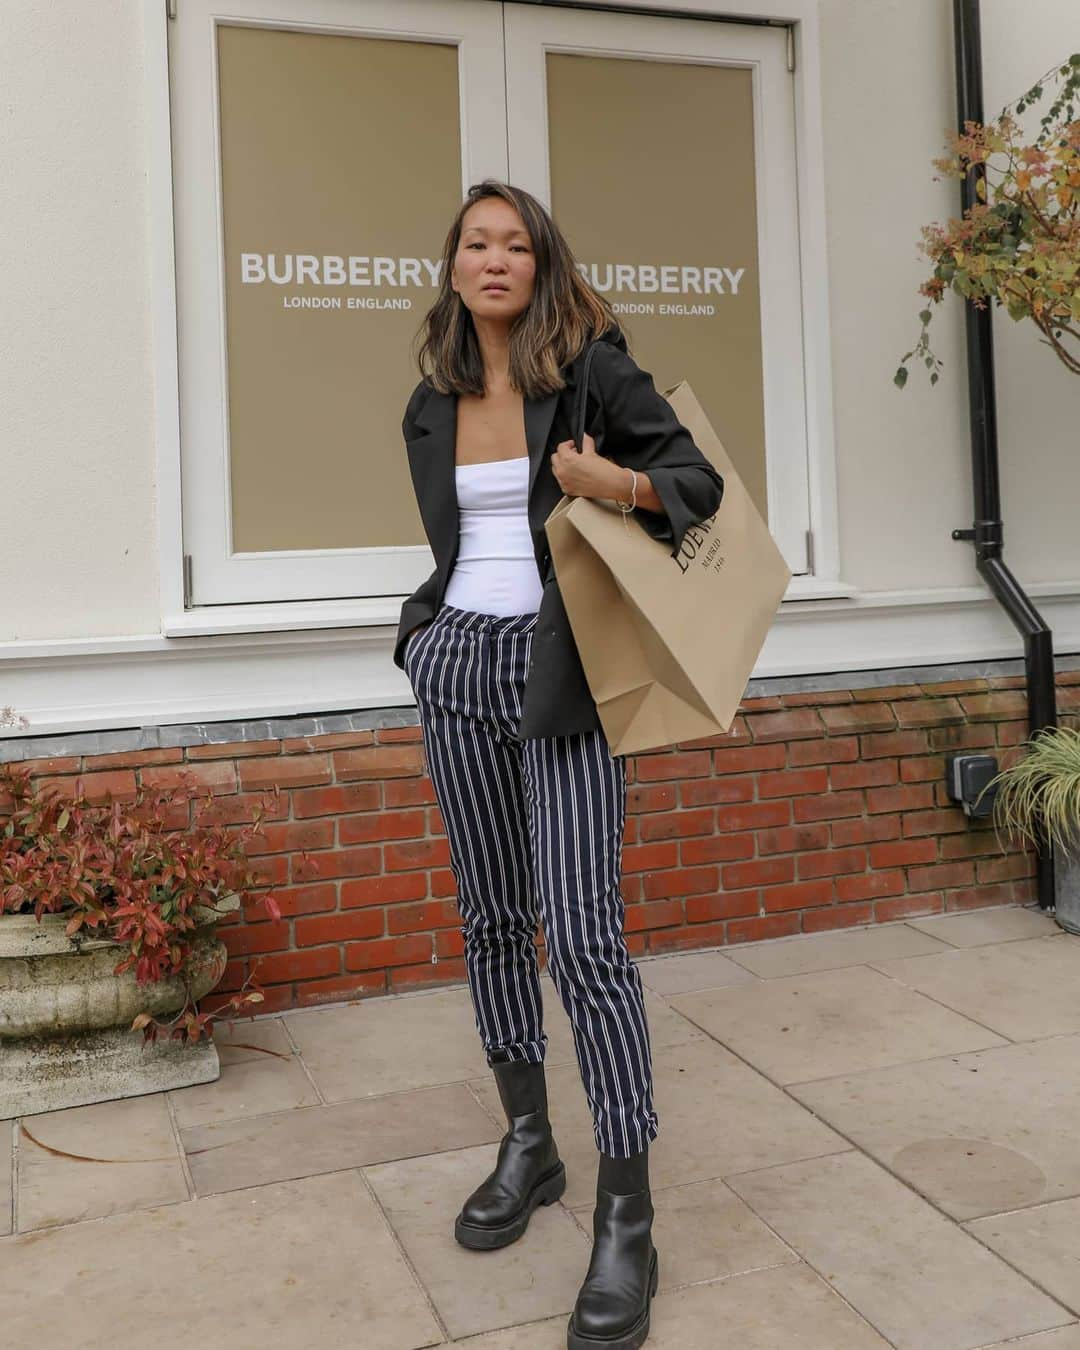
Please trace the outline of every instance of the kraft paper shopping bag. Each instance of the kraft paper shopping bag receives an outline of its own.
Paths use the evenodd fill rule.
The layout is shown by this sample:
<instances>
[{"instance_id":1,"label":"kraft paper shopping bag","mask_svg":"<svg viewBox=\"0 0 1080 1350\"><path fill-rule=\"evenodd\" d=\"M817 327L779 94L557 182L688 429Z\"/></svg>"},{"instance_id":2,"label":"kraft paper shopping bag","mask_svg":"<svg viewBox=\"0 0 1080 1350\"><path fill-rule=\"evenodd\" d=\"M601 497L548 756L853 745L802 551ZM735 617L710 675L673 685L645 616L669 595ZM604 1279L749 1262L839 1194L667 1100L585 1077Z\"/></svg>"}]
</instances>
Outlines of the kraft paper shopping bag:
<instances>
[{"instance_id":1,"label":"kraft paper shopping bag","mask_svg":"<svg viewBox=\"0 0 1080 1350\"><path fill-rule=\"evenodd\" d=\"M612 503L583 497L563 498L544 522L558 584L586 675L612 754L634 753L728 731L792 573L687 381L682 381L663 393L701 451L724 476L724 495L716 514L687 531L678 557Z\"/></svg>"}]
</instances>

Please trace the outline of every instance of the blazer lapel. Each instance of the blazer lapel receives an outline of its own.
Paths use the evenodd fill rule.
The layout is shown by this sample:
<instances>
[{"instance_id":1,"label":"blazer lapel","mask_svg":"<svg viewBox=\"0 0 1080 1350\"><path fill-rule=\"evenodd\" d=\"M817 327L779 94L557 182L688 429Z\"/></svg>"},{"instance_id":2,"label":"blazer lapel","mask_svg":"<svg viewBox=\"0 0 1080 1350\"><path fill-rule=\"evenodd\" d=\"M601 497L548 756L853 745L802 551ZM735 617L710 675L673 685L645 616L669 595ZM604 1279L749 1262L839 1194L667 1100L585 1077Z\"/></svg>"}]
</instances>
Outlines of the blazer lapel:
<instances>
[{"instance_id":1,"label":"blazer lapel","mask_svg":"<svg viewBox=\"0 0 1080 1350\"><path fill-rule=\"evenodd\" d=\"M438 569L447 575L456 557L459 527L455 472L456 397L432 391L416 416L416 433L406 444L419 506Z\"/></svg>"},{"instance_id":2,"label":"blazer lapel","mask_svg":"<svg viewBox=\"0 0 1080 1350\"><path fill-rule=\"evenodd\" d=\"M524 398L524 418L530 463L528 496L531 521L535 487L540 467L545 459L554 416L560 400L565 400L568 409L567 418L573 417L572 410L576 402L576 392L583 357L579 358L561 367L565 387L537 399ZM552 476L555 494L561 495L561 491ZM542 531L543 521L536 521L536 528Z\"/></svg>"},{"instance_id":3,"label":"blazer lapel","mask_svg":"<svg viewBox=\"0 0 1080 1350\"><path fill-rule=\"evenodd\" d=\"M540 467L546 453L549 434L560 394L556 391L539 399L524 398L524 419L529 456L528 499L531 507L534 489Z\"/></svg>"}]
</instances>

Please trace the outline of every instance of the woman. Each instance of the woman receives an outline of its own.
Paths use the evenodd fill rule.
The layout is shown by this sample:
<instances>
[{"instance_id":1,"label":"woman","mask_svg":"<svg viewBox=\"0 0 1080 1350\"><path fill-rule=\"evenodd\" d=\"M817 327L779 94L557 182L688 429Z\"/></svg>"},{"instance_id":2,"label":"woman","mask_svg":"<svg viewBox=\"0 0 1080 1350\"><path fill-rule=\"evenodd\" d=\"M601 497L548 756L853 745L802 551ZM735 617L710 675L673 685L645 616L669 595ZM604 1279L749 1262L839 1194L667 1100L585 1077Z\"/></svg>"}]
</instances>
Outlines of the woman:
<instances>
[{"instance_id":1,"label":"woman","mask_svg":"<svg viewBox=\"0 0 1080 1350\"><path fill-rule=\"evenodd\" d=\"M650 1046L640 978L625 946L620 878L626 791L625 758L611 755L574 643L547 548L544 521L563 494L614 499L677 555L685 529L717 511L724 483L628 351L610 306L580 275L565 239L542 205L528 193L490 179L470 189L447 234L439 295L425 319L420 368L429 368L410 396L402 424L418 504L436 562L435 572L404 602L394 656L416 693L427 761L446 830L462 919L466 968L478 1028L508 1122L494 1170L466 1200L454 1227L458 1242L475 1250L501 1247L520 1238L536 1205L553 1203L565 1189L565 1174L548 1119L536 926L543 919L548 968L570 1020L599 1155L592 1256L567 1329L569 1350L630 1350L646 1340L659 1267L652 1239L647 1147L659 1130L652 1099ZM592 360L583 446L568 439L587 346L601 337Z\"/></svg>"}]
</instances>

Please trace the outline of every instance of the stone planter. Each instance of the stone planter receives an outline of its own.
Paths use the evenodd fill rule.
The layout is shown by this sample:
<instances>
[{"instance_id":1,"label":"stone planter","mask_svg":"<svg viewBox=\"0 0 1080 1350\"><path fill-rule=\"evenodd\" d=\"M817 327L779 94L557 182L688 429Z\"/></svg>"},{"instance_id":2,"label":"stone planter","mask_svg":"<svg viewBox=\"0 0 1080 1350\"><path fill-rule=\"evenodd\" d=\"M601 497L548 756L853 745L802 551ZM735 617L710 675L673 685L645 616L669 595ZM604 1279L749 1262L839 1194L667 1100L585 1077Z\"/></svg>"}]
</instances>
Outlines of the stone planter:
<instances>
[{"instance_id":1,"label":"stone planter","mask_svg":"<svg viewBox=\"0 0 1080 1350\"><path fill-rule=\"evenodd\" d=\"M63 933L71 912L42 915L0 914L0 1120L212 1081L221 1075L216 1047L211 1040L189 1045L168 1038L144 1045L142 1032L129 1029L136 1013L145 1010L160 1016L179 1010L185 1002L184 982L177 976L139 986L133 970L112 974L124 947L96 937L69 938ZM193 931L189 971L193 999L201 998L221 981L228 951L210 923ZM240 902L235 895L220 908L234 911ZM202 917L213 913L201 907Z\"/></svg>"},{"instance_id":2,"label":"stone planter","mask_svg":"<svg viewBox=\"0 0 1080 1350\"><path fill-rule=\"evenodd\" d=\"M1080 828L1074 827L1068 834L1067 847L1063 849L1055 846L1054 857L1055 889L1055 918L1059 927L1072 934L1080 934Z\"/></svg>"}]
</instances>

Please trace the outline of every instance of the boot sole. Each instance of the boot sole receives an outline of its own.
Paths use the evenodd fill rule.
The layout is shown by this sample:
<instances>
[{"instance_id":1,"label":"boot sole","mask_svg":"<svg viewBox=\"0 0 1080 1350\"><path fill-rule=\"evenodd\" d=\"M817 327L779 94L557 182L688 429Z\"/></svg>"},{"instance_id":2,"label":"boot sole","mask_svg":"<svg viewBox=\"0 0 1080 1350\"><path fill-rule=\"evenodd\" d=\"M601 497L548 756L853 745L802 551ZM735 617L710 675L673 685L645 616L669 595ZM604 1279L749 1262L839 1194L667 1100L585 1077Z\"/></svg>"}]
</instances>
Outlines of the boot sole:
<instances>
[{"instance_id":1,"label":"boot sole","mask_svg":"<svg viewBox=\"0 0 1080 1350\"><path fill-rule=\"evenodd\" d=\"M459 1217L455 1222L455 1237L459 1244L473 1250L488 1250L504 1247L519 1239L525 1232L533 1210L540 1204L551 1205L564 1193L566 1185L565 1164L561 1162L552 1174L536 1183L530 1192L523 1208L510 1220L499 1226L482 1226L470 1225Z\"/></svg>"},{"instance_id":2,"label":"boot sole","mask_svg":"<svg viewBox=\"0 0 1080 1350\"><path fill-rule=\"evenodd\" d=\"M658 1285L658 1255L654 1247L651 1260L648 1293L644 1311L634 1324L613 1338L599 1338L586 1335L575 1329L572 1314L567 1326L567 1350L639 1350L648 1337L650 1328L650 1304Z\"/></svg>"}]
</instances>

